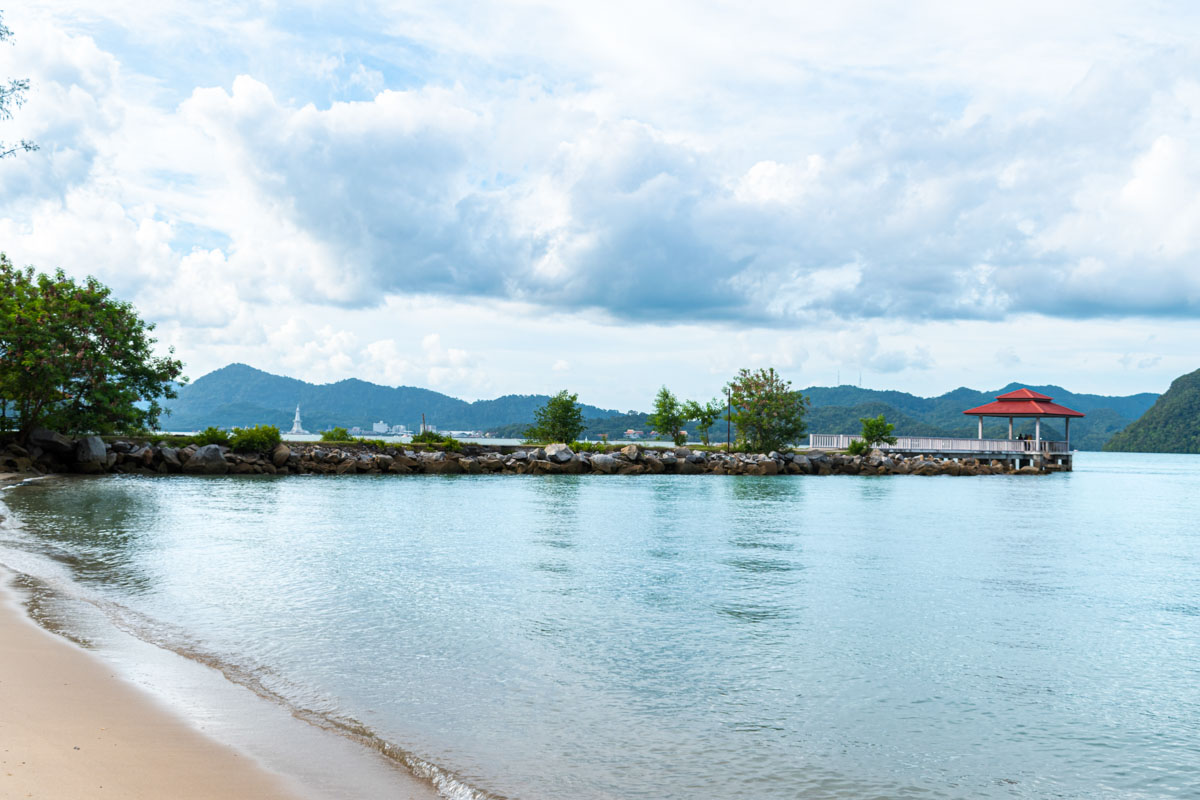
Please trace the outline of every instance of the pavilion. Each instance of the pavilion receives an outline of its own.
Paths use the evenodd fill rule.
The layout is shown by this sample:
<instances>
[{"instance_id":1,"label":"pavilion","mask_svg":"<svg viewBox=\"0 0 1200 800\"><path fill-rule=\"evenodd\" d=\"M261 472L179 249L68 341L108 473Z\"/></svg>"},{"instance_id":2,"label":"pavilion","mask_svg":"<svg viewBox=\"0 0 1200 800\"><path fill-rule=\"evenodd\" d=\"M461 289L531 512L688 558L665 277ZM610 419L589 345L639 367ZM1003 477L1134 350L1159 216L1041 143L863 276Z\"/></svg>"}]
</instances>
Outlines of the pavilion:
<instances>
[{"instance_id":1,"label":"pavilion","mask_svg":"<svg viewBox=\"0 0 1200 800\"><path fill-rule=\"evenodd\" d=\"M1041 433L1040 422L1042 418L1059 418L1064 420L1066 445L1069 452L1069 425L1071 418L1085 417L1084 414L1053 402L1053 398L1033 391L1027 388L1022 388L998 396L995 401L981 406L963 411L967 415L974 415L978 417L978 439L983 440L983 417L1008 417L1008 439L1013 439L1013 418L1035 418L1035 450L1041 450Z\"/></svg>"}]
</instances>

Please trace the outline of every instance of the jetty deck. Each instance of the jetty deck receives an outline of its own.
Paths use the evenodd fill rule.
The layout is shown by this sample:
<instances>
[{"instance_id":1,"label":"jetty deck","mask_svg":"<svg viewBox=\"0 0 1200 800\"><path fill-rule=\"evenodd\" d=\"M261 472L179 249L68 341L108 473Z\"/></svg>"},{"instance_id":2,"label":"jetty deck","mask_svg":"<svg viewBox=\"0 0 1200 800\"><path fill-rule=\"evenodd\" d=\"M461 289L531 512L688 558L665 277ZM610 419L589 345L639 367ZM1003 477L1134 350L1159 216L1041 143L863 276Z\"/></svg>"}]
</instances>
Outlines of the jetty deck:
<instances>
[{"instance_id":1,"label":"jetty deck","mask_svg":"<svg viewBox=\"0 0 1200 800\"><path fill-rule=\"evenodd\" d=\"M1072 452L1068 441L1025 439L1006 439L902 436L893 444L879 444L879 450L910 456L919 454L952 459L974 458L990 460L1017 461L1019 466L1033 465L1068 471L1072 469ZM814 434L809 435L809 448L824 450L844 450L860 436L841 434Z\"/></svg>"}]
</instances>

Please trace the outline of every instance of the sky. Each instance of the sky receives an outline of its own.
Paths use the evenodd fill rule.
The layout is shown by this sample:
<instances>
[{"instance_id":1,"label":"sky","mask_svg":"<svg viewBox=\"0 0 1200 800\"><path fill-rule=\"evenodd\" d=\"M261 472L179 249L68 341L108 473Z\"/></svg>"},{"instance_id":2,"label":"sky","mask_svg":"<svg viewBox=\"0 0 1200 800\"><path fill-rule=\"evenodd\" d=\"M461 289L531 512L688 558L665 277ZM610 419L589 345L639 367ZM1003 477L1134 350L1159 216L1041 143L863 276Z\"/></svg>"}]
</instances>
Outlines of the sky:
<instances>
[{"instance_id":1,"label":"sky","mask_svg":"<svg viewBox=\"0 0 1200 800\"><path fill-rule=\"evenodd\" d=\"M1200 365L1200 6L1182 2L705 2L264 2L0 1L13 40L0 46L0 78L29 78L28 103L0 126L0 140L33 139L42 149L0 161L0 247L15 263L97 277L134 305L194 379L233 361L319 383L355 377L382 384L426 387L468 399L568 390L602 408L647 409L661 384L693 400L714 397L739 368L775 367L796 386L852 384L932 396L960 386L992 390L1014 381L1108 394L1164 391L1173 378Z\"/></svg>"}]
</instances>

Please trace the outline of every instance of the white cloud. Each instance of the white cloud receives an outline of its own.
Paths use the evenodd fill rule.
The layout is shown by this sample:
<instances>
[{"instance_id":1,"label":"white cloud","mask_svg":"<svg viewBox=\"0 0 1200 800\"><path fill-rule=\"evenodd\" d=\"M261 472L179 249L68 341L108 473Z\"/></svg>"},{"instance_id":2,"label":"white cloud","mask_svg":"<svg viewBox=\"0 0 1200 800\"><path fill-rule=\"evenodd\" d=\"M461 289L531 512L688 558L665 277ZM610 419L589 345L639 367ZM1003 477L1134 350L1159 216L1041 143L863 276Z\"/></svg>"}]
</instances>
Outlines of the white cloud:
<instances>
[{"instance_id":1,"label":"white cloud","mask_svg":"<svg viewBox=\"0 0 1200 800\"><path fill-rule=\"evenodd\" d=\"M1143 364L1138 372L1166 375L1182 362L1166 350L1092 345L1107 319L1184 321L1200 312L1200 93L1194 11L1022 3L972 10L937 2L911 4L882 22L874 3L816 7L664 3L576 6L536 2L487 7L416 3L310 6L168 3L133 14L129 5L51 1L10 13L17 46L0 48L0 75L29 75L35 91L2 138L37 138L41 152L0 163L0 246L19 262L95 274L157 321L195 364L240 359L327 379L353 374L473 393L522 389L505 376L544 381L530 363L586 381L596 369L640 370L621 406L666 375L711 377L761 359L794 370L860 369L917 384L986 352L991 370L1036 369L1041 359L1011 319L1028 314L1076 332L1096 369ZM430 311L397 333L391 310L410 301ZM946 320L974 333L935 339ZM499 305L526 316L515 323L484 310ZM466 309L451 325L434 311Z\"/></svg>"}]
</instances>

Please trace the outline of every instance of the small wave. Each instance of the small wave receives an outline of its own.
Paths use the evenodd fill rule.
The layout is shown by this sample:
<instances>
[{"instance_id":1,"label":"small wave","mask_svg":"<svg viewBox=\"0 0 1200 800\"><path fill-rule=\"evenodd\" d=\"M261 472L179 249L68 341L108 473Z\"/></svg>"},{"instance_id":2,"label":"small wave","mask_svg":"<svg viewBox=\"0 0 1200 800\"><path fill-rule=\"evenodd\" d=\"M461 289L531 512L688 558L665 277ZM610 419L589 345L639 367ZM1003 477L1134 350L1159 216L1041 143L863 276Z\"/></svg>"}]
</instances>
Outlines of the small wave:
<instances>
[{"instance_id":1,"label":"small wave","mask_svg":"<svg viewBox=\"0 0 1200 800\"><path fill-rule=\"evenodd\" d=\"M507 796L489 792L474 786L456 774L388 740L360 721L333 708L316 708L297 699L310 691L289 681L268 667L248 665L210 651L181 628L155 619L125 605L90 592L62 576L35 575L7 563L14 584L24 594L27 613L40 626L87 649L95 644L69 623L69 615L59 611L70 601L80 601L97 609L111 625L137 639L214 669L231 682L248 689L264 699L282 706L295 718L352 740L380 754L418 778L429 783L445 800L513 800ZM0 527L10 532L21 531L22 525L0 502ZM70 557L67 553L44 554L52 561Z\"/></svg>"}]
</instances>

